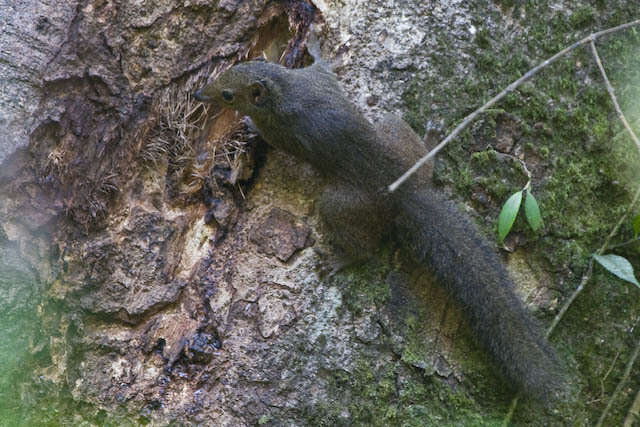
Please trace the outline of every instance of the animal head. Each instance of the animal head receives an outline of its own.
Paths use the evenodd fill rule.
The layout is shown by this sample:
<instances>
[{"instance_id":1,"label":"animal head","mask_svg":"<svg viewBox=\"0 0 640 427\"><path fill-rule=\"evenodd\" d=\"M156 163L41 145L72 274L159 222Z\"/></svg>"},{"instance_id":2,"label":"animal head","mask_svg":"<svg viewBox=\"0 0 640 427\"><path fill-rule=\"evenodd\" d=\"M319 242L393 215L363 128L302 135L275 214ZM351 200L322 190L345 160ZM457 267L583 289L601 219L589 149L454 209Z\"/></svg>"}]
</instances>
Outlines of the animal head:
<instances>
[{"instance_id":1,"label":"animal head","mask_svg":"<svg viewBox=\"0 0 640 427\"><path fill-rule=\"evenodd\" d=\"M249 116L270 110L274 104L273 100L279 96L279 89L274 80L287 70L278 65L259 61L251 61L239 64L222 73L215 81L197 91L194 95L199 101L211 103L238 111Z\"/></svg>"}]
</instances>

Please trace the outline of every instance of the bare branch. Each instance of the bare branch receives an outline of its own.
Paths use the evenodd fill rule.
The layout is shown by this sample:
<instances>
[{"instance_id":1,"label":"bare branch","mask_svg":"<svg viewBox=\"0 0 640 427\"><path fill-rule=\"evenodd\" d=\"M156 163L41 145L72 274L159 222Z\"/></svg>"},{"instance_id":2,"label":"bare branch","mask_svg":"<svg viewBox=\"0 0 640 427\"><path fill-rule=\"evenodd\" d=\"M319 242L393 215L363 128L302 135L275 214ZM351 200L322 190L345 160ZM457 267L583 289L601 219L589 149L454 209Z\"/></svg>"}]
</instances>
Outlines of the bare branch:
<instances>
[{"instance_id":1,"label":"bare branch","mask_svg":"<svg viewBox=\"0 0 640 427\"><path fill-rule=\"evenodd\" d=\"M427 154L417 162L406 172L388 187L388 192L393 192L423 165L459 134L463 130L480 114L514 90L527 80L533 76L540 70L546 67L571 51L582 45L592 41L604 35L631 27L640 24L640 19L621 25L594 33L567 47L530 70L517 80L512 83L481 107L470 114L442 141Z\"/></svg>"}]
</instances>

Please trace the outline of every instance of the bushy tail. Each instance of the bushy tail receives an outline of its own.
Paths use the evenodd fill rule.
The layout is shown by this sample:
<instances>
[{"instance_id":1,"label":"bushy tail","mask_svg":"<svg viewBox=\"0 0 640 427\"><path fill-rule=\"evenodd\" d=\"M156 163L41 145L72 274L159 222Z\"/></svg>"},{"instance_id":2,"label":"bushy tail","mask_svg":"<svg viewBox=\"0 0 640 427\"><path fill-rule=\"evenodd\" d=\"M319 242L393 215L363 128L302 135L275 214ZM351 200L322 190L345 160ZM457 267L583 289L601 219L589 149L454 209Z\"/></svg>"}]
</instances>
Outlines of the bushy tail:
<instances>
[{"instance_id":1,"label":"bushy tail","mask_svg":"<svg viewBox=\"0 0 640 427\"><path fill-rule=\"evenodd\" d=\"M397 233L420 261L425 263L434 273L453 299L460 304L474 334L479 342L500 366L508 380L527 395L548 400L554 391L560 391L563 382L557 358L543 336L540 328L515 294L506 270L492 248L481 236L472 221L441 195L426 190L418 193L406 192L399 197L403 212L396 220Z\"/></svg>"}]
</instances>

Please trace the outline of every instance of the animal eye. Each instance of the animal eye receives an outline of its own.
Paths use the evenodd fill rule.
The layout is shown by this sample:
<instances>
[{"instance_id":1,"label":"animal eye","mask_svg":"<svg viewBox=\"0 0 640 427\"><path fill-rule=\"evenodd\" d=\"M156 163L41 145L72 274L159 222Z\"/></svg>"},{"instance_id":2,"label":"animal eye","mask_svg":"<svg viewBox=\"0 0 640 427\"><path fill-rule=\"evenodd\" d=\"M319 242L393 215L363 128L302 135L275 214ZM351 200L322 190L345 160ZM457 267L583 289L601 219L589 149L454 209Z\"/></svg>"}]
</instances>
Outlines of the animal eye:
<instances>
[{"instance_id":1,"label":"animal eye","mask_svg":"<svg viewBox=\"0 0 640 427\"><path fill-rule=\"evenodd\" d=\"M233 94L231 91L227 90L223 90L222 92L222 96L225 101L230 102L233 100Z\"/></svg>"}]
</instances>

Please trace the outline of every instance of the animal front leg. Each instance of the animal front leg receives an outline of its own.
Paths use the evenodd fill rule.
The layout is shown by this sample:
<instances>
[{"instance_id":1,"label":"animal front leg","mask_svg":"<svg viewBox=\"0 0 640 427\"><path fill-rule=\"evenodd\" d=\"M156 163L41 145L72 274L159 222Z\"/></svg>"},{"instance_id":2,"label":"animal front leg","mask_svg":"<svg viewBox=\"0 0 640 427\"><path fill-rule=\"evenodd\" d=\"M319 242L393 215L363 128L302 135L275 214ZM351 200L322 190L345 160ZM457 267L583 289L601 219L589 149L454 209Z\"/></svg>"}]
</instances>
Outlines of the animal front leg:
<instances>
[{"instance_id":1,"label":"animal front leg","mask_svg":"<svg viewBox=\"0 0 640 427\"><path fill-rule=\"evenodd\" d=\"M319 205L320 213L329 235L330 243L337 249L339 260L332 266L330 274L334 274L349 265L366 260L372 256L381 243L382 238L389 227L390 222L386 210L378 200L362 191L346 185L331 185L326 188L321 197Z\"/></svg>"}]
</instances>

